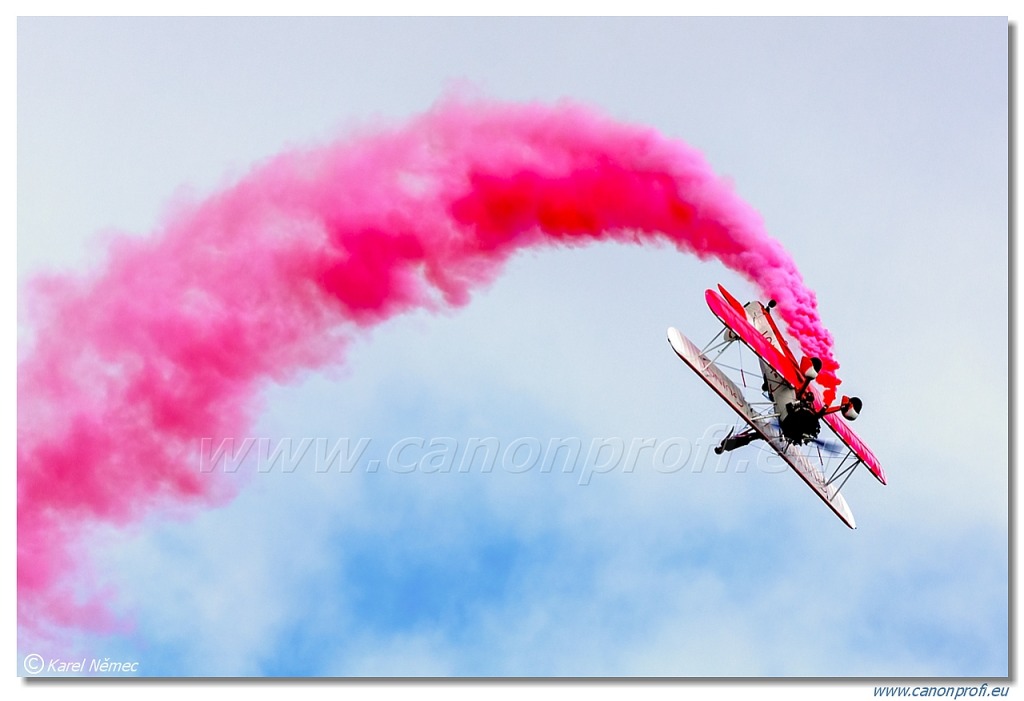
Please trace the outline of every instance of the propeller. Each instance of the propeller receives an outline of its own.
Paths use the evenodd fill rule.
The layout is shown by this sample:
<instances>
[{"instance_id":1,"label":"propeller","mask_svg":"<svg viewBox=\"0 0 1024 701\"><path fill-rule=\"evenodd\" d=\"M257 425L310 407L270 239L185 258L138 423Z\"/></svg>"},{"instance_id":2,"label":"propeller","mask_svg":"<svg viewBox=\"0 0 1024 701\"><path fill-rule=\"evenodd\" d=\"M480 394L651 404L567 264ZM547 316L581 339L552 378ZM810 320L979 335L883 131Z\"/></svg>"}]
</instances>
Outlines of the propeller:
<instances>
[{"instance_id":1,"label":"propeller","mask_svg":"<svg viewBox=\"0 0 1024 701\"><path fill-rule=\"evenodd\" d=\"M811 442L825 450L827 452L833 455L838 455L844 453L846 450L845 446L837 441L814 438Z\"/></svg>"},{"instance_id":2,"label":"propeller","mask_svg":"<svg viewBox=\"0 0 1024 701\"><path fill-rule=\"evenodd\" d=\"M814 438L807 442L813 444L833 455L838 455L843 453L846 449L842 444L836 441L828 440L820 438ZM781 433L781 426L777 418L772 420L772 427Z\"/></svg>"}]
</instances>

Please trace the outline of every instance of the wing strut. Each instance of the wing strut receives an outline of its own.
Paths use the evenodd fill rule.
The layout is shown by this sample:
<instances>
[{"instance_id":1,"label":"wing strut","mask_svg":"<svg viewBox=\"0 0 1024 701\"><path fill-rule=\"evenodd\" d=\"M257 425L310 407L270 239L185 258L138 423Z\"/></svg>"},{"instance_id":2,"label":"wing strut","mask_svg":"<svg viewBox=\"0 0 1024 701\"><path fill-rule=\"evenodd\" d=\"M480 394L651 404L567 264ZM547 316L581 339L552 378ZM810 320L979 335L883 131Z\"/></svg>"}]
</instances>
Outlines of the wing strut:
<instances>
[{"instance_id":1,"label":"wing strut","mask_svg":"<svg viewBox=\"0 0 1024 701\"><path fill-rule=\"evenodd\" d=\"M832 485L837 479L843 478L836 489L834 493L838 494L850 477L863 462L858 456L849 466L845 465L848 459L856 454L852 450L848 450L847 454L835 469L825 485Z\"/></svg>"}]
</instances>

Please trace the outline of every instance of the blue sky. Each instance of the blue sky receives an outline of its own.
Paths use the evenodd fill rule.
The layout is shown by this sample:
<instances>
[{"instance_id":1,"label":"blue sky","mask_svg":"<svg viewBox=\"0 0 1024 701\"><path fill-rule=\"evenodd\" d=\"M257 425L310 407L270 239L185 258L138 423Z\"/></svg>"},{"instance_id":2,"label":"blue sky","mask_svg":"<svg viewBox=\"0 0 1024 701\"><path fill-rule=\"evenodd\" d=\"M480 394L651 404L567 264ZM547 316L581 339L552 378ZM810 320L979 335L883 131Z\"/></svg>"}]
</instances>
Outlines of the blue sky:
<instances>
[{"instance_id":1,"label":"blue sky","mask_svg":"<svg viewBox=\"0 0 1024 701\"><path fill-rule=\"evenodd\" d=\"M388 450L407 437L579 439L697 440L730 417L712 394L671 354L663 334L672 324L700 342L718 331L701 293L720 281L744 299L752 290L729 270L664 249L617 246L525 252L464 309L438 316L419 313L390 321L358 340L340 366L269 388L253 436L372 439L365 458L352 472L238 472L239 497L217 509L153 515L129 529L100 528L86 536L116 609L137 621L131 635L67 634L68 653L138 658L146 675L336 676L1002 676L1008 672L1007 355L1007 29L1003 19L436 19L22 19L18 25L18 281L45 269L85 270L102 256L96 238L111 229L146 236L177 192L209 193L282 149L328 141L361 124L399 121L429 108L450 86L468 82L489 97L510 100L573 98L621 119L650 125L701 150L795 257L833 334L845 384L866 403L856 428L879 456L891 480L885 489L861 474L844 489L860 528L848 532L792 474L763 470L612 471L580 484L580 471L402 473L387 468Z\"/></svg>"}]
</instances>

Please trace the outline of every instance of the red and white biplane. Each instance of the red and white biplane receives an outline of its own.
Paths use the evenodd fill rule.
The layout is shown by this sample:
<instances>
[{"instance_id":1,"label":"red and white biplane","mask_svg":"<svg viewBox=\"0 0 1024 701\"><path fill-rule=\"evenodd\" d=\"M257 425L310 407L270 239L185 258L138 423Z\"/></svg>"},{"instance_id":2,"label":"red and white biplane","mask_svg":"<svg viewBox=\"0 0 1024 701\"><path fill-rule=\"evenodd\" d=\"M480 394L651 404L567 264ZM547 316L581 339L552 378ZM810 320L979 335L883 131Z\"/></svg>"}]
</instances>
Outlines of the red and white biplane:
<instances>
[{"instance_id":1,"label":"red and white biplane","mask_svg":"<svg viewBox=\"0 0 1024 701\"><path fill-rule=\"evenodd\" d=\"M861 399L845 396L836 404L824 401L825 394L814 382L822 366L818 358L796 358L771 316L774 300L765 305L757 301L741 304L719 284L719 291L707 290L705 296L710 309L725 326L702 351L675 328L668 328L668 339L675 353L703 379L740 417L747 426L739 432L732 430L715 450L718 455L763 439L850 528L856 528L855 518L840 491L857 467L863 464L880 483L886 484L885 474L875 456L845 422L855 420L862 407ZM747 385L747 374L738 367L738 383L730 378L716 361L738 340L758 357L762 380L759 395L748 399L753 392ZM818 437L822 420L843 444L836 449L825 448L837 455L826 458L822 453L822 442Z\"/></svg>"}]
</instances>

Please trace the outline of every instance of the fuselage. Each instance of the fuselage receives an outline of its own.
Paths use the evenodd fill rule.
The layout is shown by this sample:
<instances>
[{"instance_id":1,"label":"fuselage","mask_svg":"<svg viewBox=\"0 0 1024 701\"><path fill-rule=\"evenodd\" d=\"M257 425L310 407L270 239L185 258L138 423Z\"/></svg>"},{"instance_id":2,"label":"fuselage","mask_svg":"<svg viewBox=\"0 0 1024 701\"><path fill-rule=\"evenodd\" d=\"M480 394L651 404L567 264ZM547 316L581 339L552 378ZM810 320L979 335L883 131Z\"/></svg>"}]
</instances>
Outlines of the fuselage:
<instances>
[{"instance_id":1,"label":"fuselage","mask_svg":"<svg viewBox=\"0 0 1024 701\"><path fill-rule=\"evenodd\" d=\"M787 382L770 366L763 360L759 360L764 382L762 388L774 404L782 433L790 443L803 444L813 440L820 434L820 416L814 409L809 395L805 393L803 397L798 396L797 389ZM743 306L754 328L786 355L792 357L792 353L769 316L770 312L760 302L752 301Z\"/></svg>"}]
</instances>

